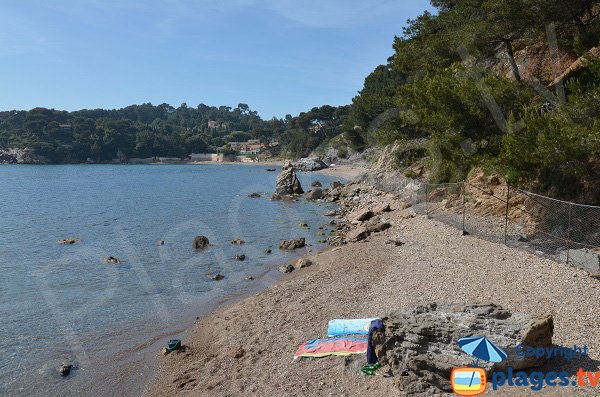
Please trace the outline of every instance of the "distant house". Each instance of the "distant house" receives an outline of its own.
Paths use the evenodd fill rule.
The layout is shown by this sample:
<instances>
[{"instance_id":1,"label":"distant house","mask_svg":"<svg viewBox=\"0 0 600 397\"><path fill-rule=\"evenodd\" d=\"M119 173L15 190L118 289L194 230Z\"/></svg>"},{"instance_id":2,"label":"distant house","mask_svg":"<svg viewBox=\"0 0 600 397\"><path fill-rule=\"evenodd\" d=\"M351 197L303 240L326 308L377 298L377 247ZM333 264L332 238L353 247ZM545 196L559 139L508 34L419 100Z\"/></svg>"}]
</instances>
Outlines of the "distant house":
<instances>
[{"instance_id":1,"label":"distant house","mask_svg":"<svg viewBox=\"0 0 600 397\"><path fill-rule=\"evenodd\" d=\"M211 129L225 129L227 126L227 124L216 121L208 121L208 128Z\"/></svg>"}]
</instances>

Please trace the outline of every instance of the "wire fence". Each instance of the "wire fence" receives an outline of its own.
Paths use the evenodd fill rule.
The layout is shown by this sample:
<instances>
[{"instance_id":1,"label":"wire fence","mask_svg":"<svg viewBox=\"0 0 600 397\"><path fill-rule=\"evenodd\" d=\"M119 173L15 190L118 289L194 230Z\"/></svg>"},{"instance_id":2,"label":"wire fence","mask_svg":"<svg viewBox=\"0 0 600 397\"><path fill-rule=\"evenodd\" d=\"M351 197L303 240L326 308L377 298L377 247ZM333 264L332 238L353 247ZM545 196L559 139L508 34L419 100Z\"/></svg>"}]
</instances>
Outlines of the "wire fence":
<instances>
[{"instance_id":1,"label":"wire fence","mask_svg":"<svg viewBox=\"0 0 600 397\"><path fill-rule=\"evenodd\" d=\"M491 241L531 251L588 271L595 274L600 274L600 207L584 205L559 200L526 191L496 182L479 184L466 182L438 184L422 184L413 199L418 204L417 208L424 212L429 217L454 226L466 234L470 234Z\"/></svg>"}]
</instances>

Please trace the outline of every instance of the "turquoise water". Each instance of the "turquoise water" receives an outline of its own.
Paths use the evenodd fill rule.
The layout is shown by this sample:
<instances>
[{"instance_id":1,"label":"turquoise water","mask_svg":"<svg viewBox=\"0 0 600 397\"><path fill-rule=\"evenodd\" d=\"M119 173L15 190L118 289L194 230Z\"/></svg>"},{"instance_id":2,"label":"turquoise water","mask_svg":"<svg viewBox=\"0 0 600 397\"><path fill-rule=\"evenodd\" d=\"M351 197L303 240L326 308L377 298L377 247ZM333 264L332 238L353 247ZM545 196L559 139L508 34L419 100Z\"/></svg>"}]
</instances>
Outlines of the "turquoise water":
<instances>
[{"instance_id":1,"label":"turquoise water","mask_svg":"<svg viewBox=\"0 0 600 397\"><path fill-rule=\"evenodd\" d=\"M136 395L148 374L143 354L154 354L164 339L181 333L197 315L204 314L226 297L261 288L272 279L278 265L319 246L319 227L327 224L324 214L328 205L305 202L274 202L267 199L273 191L276 174L261 166L216 165L125 166L103 165L67 166L0 166L0 302L0 395L22 396L41 395L101 395L118 391L118 395ZM277 250L279 239L305 237L312 246L294 253ZM191 247L195 235L207 235L213 245L204 252L194 252ZM318 174L299 175L306 191L313 179L328 184L333 178ZM74 363L77 368L69 378L59 378L56 369L62 362ZM125 262L112 267L102 262L105 256L114 256ZM56 242L68 237L80 238L81 242L66 247ZM226 278L219 282L211 281L206 275L219 272ZM267 193L258 199L247 198L252 191ZM239 247L229 242L237 237L248 243ZM247 255L242 263L233 258L237 253ZM305 221L311 229L300 229L298 224ZM267 247L272 247L272 254L263 253Z\"/></svg>"}]
</instances>

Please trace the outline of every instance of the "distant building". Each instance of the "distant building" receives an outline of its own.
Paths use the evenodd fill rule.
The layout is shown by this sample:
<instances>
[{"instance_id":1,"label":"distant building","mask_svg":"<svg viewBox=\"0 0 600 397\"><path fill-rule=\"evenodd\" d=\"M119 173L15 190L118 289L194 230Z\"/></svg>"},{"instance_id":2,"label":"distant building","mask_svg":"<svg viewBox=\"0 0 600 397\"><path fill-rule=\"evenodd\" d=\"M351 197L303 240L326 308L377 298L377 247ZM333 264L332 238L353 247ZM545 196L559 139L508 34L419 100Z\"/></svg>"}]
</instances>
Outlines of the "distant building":
<instances>
[{"instance_id":1,"label":"distant building","mask_svg":"<svg viewBox=\"0 0 600 397\"><path fill-rule=\"evenodd\" d=\"M227 124L216 121L208 121L208 128L211 129L225 129L227 126Z\"/></svg>"}]
</instances>

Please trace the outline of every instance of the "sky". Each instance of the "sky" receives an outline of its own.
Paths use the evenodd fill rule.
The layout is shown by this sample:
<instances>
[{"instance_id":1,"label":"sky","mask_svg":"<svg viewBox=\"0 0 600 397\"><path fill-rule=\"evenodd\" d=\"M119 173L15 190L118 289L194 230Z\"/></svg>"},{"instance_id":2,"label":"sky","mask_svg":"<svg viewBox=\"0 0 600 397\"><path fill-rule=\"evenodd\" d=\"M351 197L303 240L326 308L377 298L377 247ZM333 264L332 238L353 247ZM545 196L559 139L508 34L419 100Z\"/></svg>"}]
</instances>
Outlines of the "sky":
<instances>
[{"instance_id":1,"label":"sky","mask_svg":"<svg viewBox=\"0 0 600 397\"><path fill-rule=\"evenodd\" d=\"M236 106L244 102L264 118L294 115L316 106L349 104L361 87L367 74L393 54L392 45L394 36L400 36L407 19L416 17L430 7L428 1L415 0L102 0L3 0L0 4L0 110L29 109L37 106L66 110L98 108L116 108L149 102L157 105L165 102L177 107L184 102L194 107L199 104Z\"/></svg>"}]
</instances>

